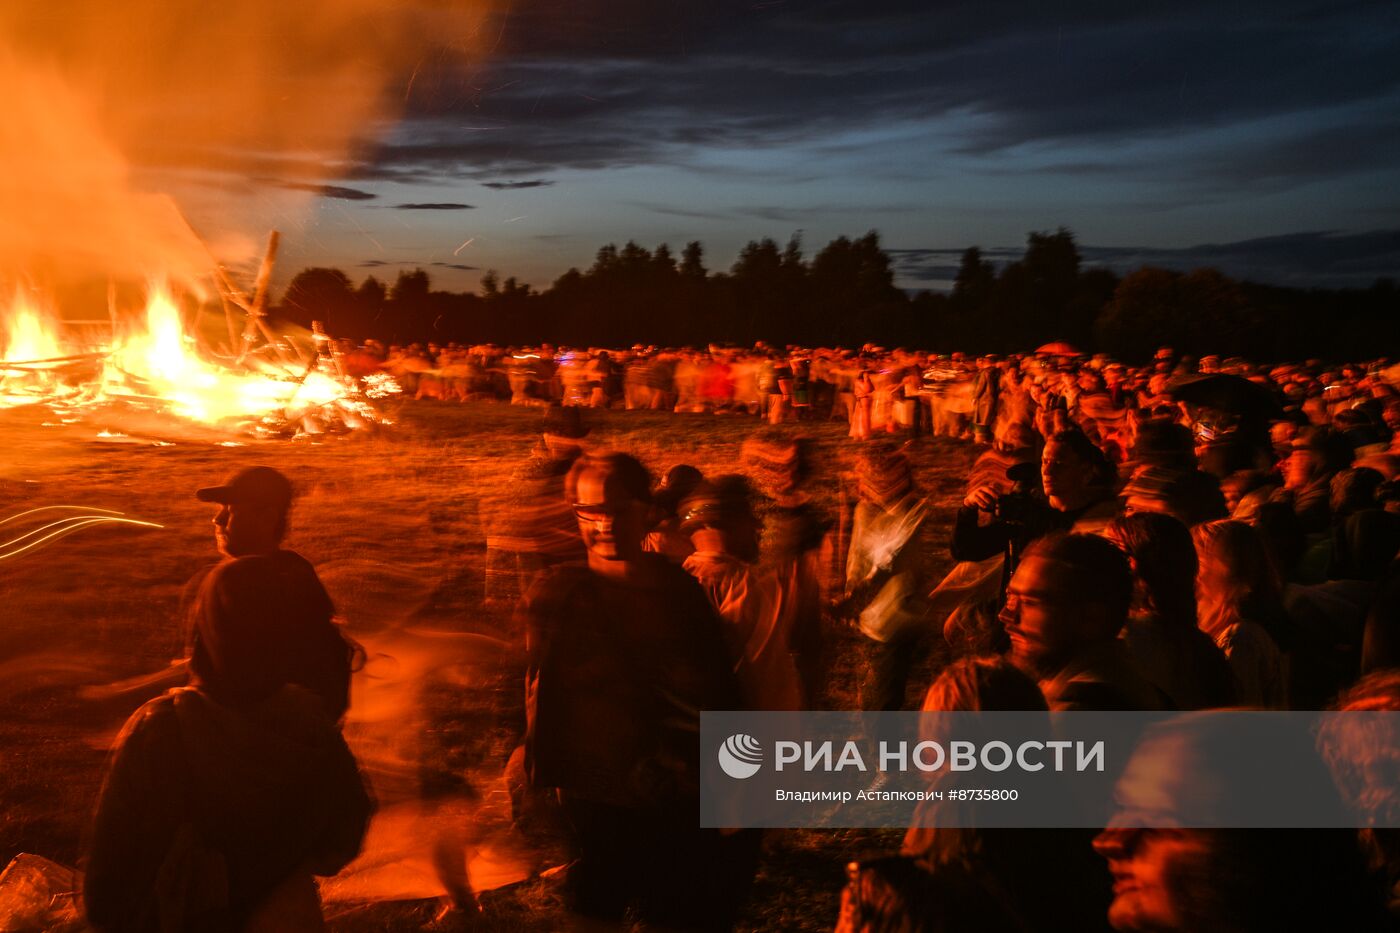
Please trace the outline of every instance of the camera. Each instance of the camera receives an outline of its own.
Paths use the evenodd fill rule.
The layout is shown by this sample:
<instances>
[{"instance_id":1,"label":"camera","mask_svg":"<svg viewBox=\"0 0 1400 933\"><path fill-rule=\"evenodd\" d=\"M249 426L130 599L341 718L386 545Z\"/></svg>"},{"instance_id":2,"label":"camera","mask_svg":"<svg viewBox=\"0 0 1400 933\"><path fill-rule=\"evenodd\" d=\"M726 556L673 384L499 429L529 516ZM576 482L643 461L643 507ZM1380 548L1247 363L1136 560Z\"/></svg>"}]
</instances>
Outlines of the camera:
<instances>
[{"instance_id":1,"label":"camera","mask_svg":"<svg viewBox=\"0 0 1400 933\"><path fill-rule=\"evenodd\" d=\"M995 519L1001 522L1011 524L1025 524L1031 503L1031 497L1029 492L1018 490L998 496L993 504L991 511Z\"/></svg>"}]
</instances>

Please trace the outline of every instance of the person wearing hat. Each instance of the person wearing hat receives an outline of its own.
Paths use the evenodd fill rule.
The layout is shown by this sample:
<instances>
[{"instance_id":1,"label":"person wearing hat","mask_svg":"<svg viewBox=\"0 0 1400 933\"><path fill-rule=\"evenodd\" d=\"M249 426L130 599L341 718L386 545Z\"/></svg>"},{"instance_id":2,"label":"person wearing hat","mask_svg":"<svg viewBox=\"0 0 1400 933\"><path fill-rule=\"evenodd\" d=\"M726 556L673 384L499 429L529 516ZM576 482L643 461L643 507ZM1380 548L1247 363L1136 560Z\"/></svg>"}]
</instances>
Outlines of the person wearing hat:
<instances>
[{"instance_id":1,"label":"person wearing hat","mask_svg":"<svg viewBox=\"0 0 1400 933\"><path fill-rule=\"evenodd\" d=\"M286 684L298 684L320 697L331 720L340 720L348 706L353 649L334 620L334 606L310 562L282 546L294 493L287 476L268 466L254 466L238 471L223 484L198 490L196 498L219 506L213 520L217 548L225 559L206 575L195 599L191 622L189 668L192 682L221 702L240 708L256 705Z\"/></svg>"},{"instance_id":2,"label":"person wearing hat","mask_svg":"<svg viewBox=\"0 0 1400 933\"><path fill-rule=\"evenodd\" d=\"M308 561L281 547L294 490L284 474L262 465L237 472L223 484L198 490L198 499L219 505L214 521L217 546L225 559L208 573L199 588L192 619L190 683L146 703L126 722L111 757L88 838L83 896L86 920L97 931L178 930L325 930L315 876L333 876L358 855L375 803L338 726L348 702L351 649L332 619L332 603Z\"/></svg>"}]
</instances>

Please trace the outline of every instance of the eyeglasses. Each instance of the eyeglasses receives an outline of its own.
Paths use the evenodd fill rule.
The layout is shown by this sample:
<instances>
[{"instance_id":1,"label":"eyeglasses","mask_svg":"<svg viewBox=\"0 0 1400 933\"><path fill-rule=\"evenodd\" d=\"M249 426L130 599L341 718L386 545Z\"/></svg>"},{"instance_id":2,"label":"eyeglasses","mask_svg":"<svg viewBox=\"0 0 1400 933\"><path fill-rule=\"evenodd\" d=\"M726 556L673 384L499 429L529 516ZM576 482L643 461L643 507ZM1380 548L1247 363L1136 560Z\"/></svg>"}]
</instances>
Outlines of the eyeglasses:
<instances>
[{"instance_id":1,"label":"eyeglasses","mask_svg":"<svg viewBox=\"0 0 1400 933\"><path fill-rule=\"evenodd\" d=\"M575 515L579 520L591 523L597 523L607 520L614 521L628 510L629 506L611 506L604 504L596 504L574 503L572 509Z\"/></svg>"}]
</instances>

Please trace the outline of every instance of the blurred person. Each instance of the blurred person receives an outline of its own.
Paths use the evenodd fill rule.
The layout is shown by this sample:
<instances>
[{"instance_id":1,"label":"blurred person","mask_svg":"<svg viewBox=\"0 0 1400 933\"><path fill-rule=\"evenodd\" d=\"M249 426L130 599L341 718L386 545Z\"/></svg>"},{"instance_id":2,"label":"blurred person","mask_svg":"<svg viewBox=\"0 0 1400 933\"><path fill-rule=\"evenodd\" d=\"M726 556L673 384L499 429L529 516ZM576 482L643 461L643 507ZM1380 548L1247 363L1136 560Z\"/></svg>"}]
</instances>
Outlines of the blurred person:
<instances>
[{"instance_id":1,"label":"blurred person","mask_svg":"<svg viewBox=\"0 0 1400 933\"><path fill-rule=\"evenodd\" d=\"M582 457L567 483L587 553L586 563L560 566L542 575L520 606L528 658L525 767L533 788L555 788L578 854L564 881L571 908L585 916L617 922L631 908L643 921L685 928L727 926L738 909L753 873L756 839L743 833L726 836L696 826L699 786L698 732L700 710L737 709L741 698L730 665L722 626L700 585L677 565L642 549L651 510L651 479L644 466L627 454Z\"/></svg>"},{"instance_id":2,"label":"blurred person","mask_svg":"<svg viewBox=\"0 0 1400 933\"><path fill-rule=\"evenodd\" d=\"M847 884L842 893L835 933L1010 933L1031 933L1032 928L1010 910L1001 891L991 890L978 875L954 865L933 874L913 860L896 855L850 862L846 868Z\"/></svg>"},{"instance_id":3,"label":"blurred person","mask_svg":"<svg viewBox=\"0 0 1400 933\"><path fill-rule=\"evenodd\" d=\"M1252 521L1260 506L1267 502L1276 487L1272 475L1263 471L1238 471L1221 482L1221 489L1230 518L1248 523Z\"/></svg>"},{"instance_id":4,"label":"blurred person","mask_svg":"<svg viewBox=\"0 0 1400 933\"><path fill-rule=\"evenodd\" d=\"M1009 660L1038 682L1051 710L1159 710L1169 706L1167 698L1133 664L1119 635L1126 623L1135 587L1127 557L1113 545L1097 535L1056 532L1032 543L1012 578L1000 619L1010 640Z\"/></svg>"},{"instance_id":5,"label":"blurred person","mask_svg":"<svg viewBox=\"0 0 1400 933\"><path fill-rule=\"evenodd\" d=\"M1346 804L1364 824L1358 835L1376 886L1393 921L1400 921L1400 831L1395 828L1400 822L1400 739L1394 725L1398 717L1388 715L1328 716L1321 721L1318 734L1319 749ZM1333 707L1338 713L1389 714L1400 713L1400 669L1390 668L1369 673L1339 695Z\"/></svg>"},{"instance_id":6,"label":"blurred person","mask_svg":"<svg viewBox=\"0 0 1400 933\"><path fill-rule=\"evenodd\" d=\"M1286 749L1291 758L1287 782L1246 756L1233 754L1244 739L1237 719L1196 712L1153 727L1133 753L1115 791L1117 813L1095 840L1095 848L1107 862L1114 878L1114 896L1107 918L1120 933L1278 933L1285 930L1378 933L1387 928L1353 830L1230 829L1243 809L1265 794L1309 801L1309 807L1343 824L1342 808L1336 789L1306 734L1276 720L1255 720L1250 729L1273 729L1270 745ZM1220 766L1224 760L1236 765L1229 771Z\"/></svg>"},{"instance_id":7,"label":"blurred person","mask_svg":"<svg viewBox=\"0 0 1400 933\"><path fill-rule=\"evenodd\" d=\"M682 563L695 550L690 537L682 528L681 505L703 481L703 476L698 469L687 464L681 464L671 468L663 481L653 493L653 524L644 541L645 549L665 556L674 563Z\"/></svg>"},{"instance_id":8,"label":"blurred person","mask_svg":"<svg viewBox=\"0 0 1400 933\"><path fill-rule=\"evenodd\" d=\"M1400 543L1400 516L1377 509L1363 509L1333 527L1331 557L1324 583L1291 586L1285 591L1285 607L1320 662L1313 697L1325 702L1359 675L1368 616L1378 597L1384 595L1383 582L1392 570Z\"/></svg>"},{"instance_id":9,"label":"blurred person","mask_svg":"<svg viewBox=\"0 0 1400 933\"><path fill-rule=\"evenodd\" d=\"M881 445L863 451L856 465L861 494L854 511L848 556L845 594L838 607L838 613L856 617L865 645L868 669L860 688L862 710L894 710L903 709L907 680L919 648L927 648L929 633L926 616L924 571L914 539L928 516L928 503L915 489L911 465L903 449Z\"/></svg>"},{"instance_id":10,"label":"blurred person","mask_svg":"<svg viewBox=\"0 0 1400 933\"><path fill-rule=\"evenodd\" d=\"M1167 515L1149 512L1123 516L1110 523L1105 536L1127 554L1135 580L1134 605L1121 636L1133 660L1146 677L1171 700L1173 708L1187 710L1232 706L1235 695L1233 677L1228 661L1216 643L1198 627L1195 588L1199 562L1191 535L1185 524Z\"/></svg>"},{"instance_id":11,"label":"blurred person","mask_svg":"<svg viewBox=\"0 0 1400 933\"><path fill-rule=\"evenodd\" d=\"M1363 639L1361 670L1364 675L1391 668L1400 669L1400 562L1393 561L1381 584L1368 614Z\"/></svg>"},{"instance_id":12,"label":"blurred person","mask_svg":"<svg viewBox=\"0 0 1400 933\"><path fill-rule=\"evenodd\" d=\"M1199 468L1191 432L1183 425L1163 419L1150 419L1139 426L1131 454L1129 480L1123 494L1127 508L1134 511L1160 511L1175 515L1189 526L1204 521L1228 517L1228 507L1219 479Z\"/></svg>"},{"instance_id":13,"label":"blurred person","mask_svg":"<svg viewBox=\"0 0 1400 933\"><path fill-rule=\"evenodd\" d=\"M1197 525L1192 531L1199 562L1196 588L1200 626L1225 653L1234 676L1238 701L1245 706L1282 710L1288 706L1290 666L1283 649L1292 647L1296 639L1291 621L1283 609L1280 582L1261 537L1251 526L1228 520Z\"/></svg>"},{"instance_id":14,"label":"blurred person","mask_svg":"<svg viewBox=\"0 0 1400 933\"><path fill-rule=\"evenodd\" d=\"M974 440L979 443L990 443L992 439L992 430L996 420L998 403L1001 385L1001 372L998 359L994 354L978 359L972 390L973 400L972 421L974 432Z\"/></svg>"},{"instance_id":15,"label":"blurred person","mask_svg":"<svg viewBox=\"0 0 1400 933\"><path fill-rule=\"evenodd\" d=\"M873 427L872 414L876 387L868 366L862 363L853 380L853 402L851 411L849 436L858 440L869 440Z\"/></svg>"},{"instance_id":16,"label":"blurred person","mask_svg":"<svg viewBox=\"0 0 1400 933\"><path fill-rule=\"evenodd\" d=\"M87 921L99 933L242 931L320 931L326 929L313 875L333 876L358 854L374 805L350 751L321 699L300 685L285 683L256 702L233 708L199 687L177 688L141 707L124 726L109 762L88 838L83 895Z\"/></svg>"},{"instance_id":17,"label":"blurred person","mask_svg":"<svg viewBox=\"0 0 1400 933\"><path fill-rule=\"evenodd\" d=\"M1326 532L1330 524L1331 480L1335 473L1349 465L1352 459L1351 449L1344 439L1325 428L1314 428L1299 435L1293 442L1290 454L1282 463L1283 487L1274 494L1271 500L1290 506L1302 523L1303 530L1309 534Z\"/></svg>"},{"instance_id":18,"label":"blurred person","mask_svg":"<svg viewBox=\"0 0 1400 933\"><path fill-rule=\"evenodd\" d=\"M719 616L725 621L731 657L746 709L767 710L797 710L803 708L803 689L792 646L799 597L773 569L757 567L762 526L752 507L752 493L745 477L728 474L698 485L682 503L683 528L691 537L695 549L682 565L702 586Z\"/></svg>"},{"instance_id":19,"label":"blurred person","mask_svg":"<svg viewBox=\"0 0 1400 933\"><path fill-rule=\"evenodd\" d=\"M777 574L795 604L796 616L789 641L802 680L805 709L824 708L827 691L827 643L822 620L826 592L838 585L830 583L828 568L834 564L834 543L830 534L833 523L826 512L815 503L808 490L813 456L809 440L767 427L747 438L740 449L744 464L757 492L766 499L763 564Z\"/></svg>"},{"instance_id":20,"label":"blurred person","mask_svg":"<svg viewBox=\"0 0 1400 933\"><path fill-rule=\"evenodd\" d=\"M940 826L940 812L954 805L944 800L921 801L903 842L901 853L936 876L964 872L981 880L1024 924L1028 931L1074 930L1078 933L1106 929L1105 913L1110 897L1109 877L1104 867L1091 848L1092 831L1071 829L1022 830ZM999 711L1049 712L1038 685L1004 658L961 658L944 668L926 693L922 706L923 712L964 712ZM927 716L919 739L946 742L952 737L938 733L939 719ZM932 773L932 790L952 776L946 771ZM1044 718L1045 733L1049 734L1049 715Z\"/></svg>"}]
</instances>

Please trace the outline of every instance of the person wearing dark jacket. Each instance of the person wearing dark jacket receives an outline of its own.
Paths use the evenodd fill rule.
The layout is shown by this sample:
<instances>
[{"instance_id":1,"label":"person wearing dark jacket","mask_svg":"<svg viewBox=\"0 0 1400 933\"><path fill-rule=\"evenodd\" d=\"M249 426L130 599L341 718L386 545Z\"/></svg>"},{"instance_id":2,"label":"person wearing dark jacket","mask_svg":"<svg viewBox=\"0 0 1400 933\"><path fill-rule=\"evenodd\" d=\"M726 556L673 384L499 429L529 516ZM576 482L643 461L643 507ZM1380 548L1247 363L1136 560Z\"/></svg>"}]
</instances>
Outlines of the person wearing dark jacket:
<instances>
[{"instance_id":1,"label":"person wearing dark jacket","mask_svg":"<svg viewBox=\"0 0 1400 933\"><path fill-rule=\"evenodd\" d=\"M642 464L624 454L580 459L567 483L587 553L587 563L562 565L544 573L520 606L528 659L525 769L533 788L554 788L573 834L578 857L565 880L571 907L585 916L619 921L630 907L647 922L686 928L721 928L731 923L751 879L757 853L754 834L725 835L698 827L700 711L740 709L738 685L731 668L722 625L699 583L665 557L642 550L651 510L651 480Z\"/></svg>"},{"instance_id":2,"label":"person wearing dark jacket","mask_svg":"<svg viewBox=\"0 0 1400 933\"><path fill-rule=\"evenodd\" d=\"M286 477L271 467L255 466L240 471L222 485L198 490L198 499L220 505L214 519L216 544L226 559L208 573L199 588L191 620L189 669L192 681L217 701L240 708L255 705L288 683L303 686L322 699L333 722L342 718L348 706L353 649L334 620L334 607L312 565L297 553L281 548L294 491Z\"/></svg>"},{"instance_id":3,"label":"person wearing dark jacket","mask_svg":"<svg viewBox=\"0 0 1400 933\"><path fill-rule=\"evenodd\" d=\"M332 876L356 857L375 806L353 757L318 696L301 687L288 685L251 707L235 710L194 687L178 688L144 705L130 718L119 738L103 784L87 848L83 897L89 924L100 933L218 933L255 930L304 931L324 929L313 875Z\"/></svg>"}]
</instances>

